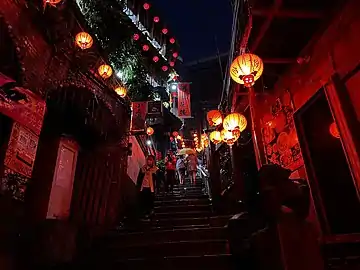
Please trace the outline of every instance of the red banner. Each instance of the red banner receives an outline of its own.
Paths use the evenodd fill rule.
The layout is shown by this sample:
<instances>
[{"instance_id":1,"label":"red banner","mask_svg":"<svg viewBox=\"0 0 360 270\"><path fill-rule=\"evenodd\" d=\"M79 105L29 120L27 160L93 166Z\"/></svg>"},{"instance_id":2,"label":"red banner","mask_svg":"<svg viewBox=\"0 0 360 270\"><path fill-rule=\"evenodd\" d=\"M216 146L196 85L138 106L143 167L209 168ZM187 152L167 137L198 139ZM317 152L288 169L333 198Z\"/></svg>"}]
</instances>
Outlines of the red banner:
<instances>
[{"instance_id":1,"label":"red banner","mask_svg":"<svg viewBox=\"0 0 360 270\"><path fill-rule=\"evenodd\" d=\"M19 87L13 87L15 88L5 91L0 89L0 113L4 114L32 130L36 135L39 135L41 130L44 116L46 108L45 102L38 97L34 93L27 89Z\"/></svg>"},{"instance_id":2,"label":"red banner","mask_svg":"<svg viewBox=\"0 0 360 270\"><path fill-rule=\"evenodd\" d=\"M190 92L190 84L188 83L179 83L178 86L178 117L181 118L191 118L191 111Z\"/></svg>"},{"instance_id":3,"label":"red banner","mask_svg":"<svg viewBox=\"0 0 360 270\"><path fill-rule=\"evenodd\" d=\"M147 111L147 102L132 102L132 110L131 127L131 131L135 132L144 131L145 129L145 123Z\"/></svg>"}]
</instances>

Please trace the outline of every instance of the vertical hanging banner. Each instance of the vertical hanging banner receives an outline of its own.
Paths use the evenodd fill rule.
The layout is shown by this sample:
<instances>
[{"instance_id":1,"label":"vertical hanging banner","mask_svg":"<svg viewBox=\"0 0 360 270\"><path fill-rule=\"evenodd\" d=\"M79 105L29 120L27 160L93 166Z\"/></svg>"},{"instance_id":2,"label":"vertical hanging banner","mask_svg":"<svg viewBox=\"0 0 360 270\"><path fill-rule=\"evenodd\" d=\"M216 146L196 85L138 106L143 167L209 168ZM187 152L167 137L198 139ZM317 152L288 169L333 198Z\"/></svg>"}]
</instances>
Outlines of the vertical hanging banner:
<instances>
[{"instance_id":1,"label":"vertical hanging banner","mask_svg":"<svg viewBox=\"0 0 360 270\"><path fill-rule=\"evenodd\" d=\"M132 108L131 127L131 131L133 132L137 132L144 131L145 129L145 125L147 110L147 102L132 102Z\"/></svg>"},{"instance_id":2,"label":"vertical hanging banner","mask_svg":"<svg viewBox=\"0 0 360 270\"><path fill-rule=\"evenodd\" d=\"M178 117L181 118L191 118L191 110L190 91L190 83L178 83Z\"/></svg>"}]
</instances>

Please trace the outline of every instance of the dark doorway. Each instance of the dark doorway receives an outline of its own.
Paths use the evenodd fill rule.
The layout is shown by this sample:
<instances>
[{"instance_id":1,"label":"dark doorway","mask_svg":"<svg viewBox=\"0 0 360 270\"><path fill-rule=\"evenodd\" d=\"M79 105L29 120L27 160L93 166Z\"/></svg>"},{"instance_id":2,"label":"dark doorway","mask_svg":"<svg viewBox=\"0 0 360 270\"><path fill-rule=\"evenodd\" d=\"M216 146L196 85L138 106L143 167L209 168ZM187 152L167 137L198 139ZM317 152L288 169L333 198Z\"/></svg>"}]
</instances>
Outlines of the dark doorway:
<instances>
[{"instance_id":1,"label":"dark doorway","mask_svg":"<svg viewBox=\"0 0 360 270\"><path fill-rule=\"evenodd\" d=\"M2 114L0 114L0 176L1 178L3 174L4 162L5 155L10 136L12 124L12 120L6 116Z\"/></svg>"},{"instance_id":2,"label":"dark doorway","mask_svg":"<svg viewBox=\"0 0 360 270\"><path fill-rule=\"evenodd\" d=\"M330 125L335 121L333 117L323 88L321 89L299 110L294 114L294 118L298 133L301 147L316 208L324 234L347 234L360 232L360 205L356 187L347 160L342 144L341 139L333 136L330 132Z\"/></svg>"}]
</instances>

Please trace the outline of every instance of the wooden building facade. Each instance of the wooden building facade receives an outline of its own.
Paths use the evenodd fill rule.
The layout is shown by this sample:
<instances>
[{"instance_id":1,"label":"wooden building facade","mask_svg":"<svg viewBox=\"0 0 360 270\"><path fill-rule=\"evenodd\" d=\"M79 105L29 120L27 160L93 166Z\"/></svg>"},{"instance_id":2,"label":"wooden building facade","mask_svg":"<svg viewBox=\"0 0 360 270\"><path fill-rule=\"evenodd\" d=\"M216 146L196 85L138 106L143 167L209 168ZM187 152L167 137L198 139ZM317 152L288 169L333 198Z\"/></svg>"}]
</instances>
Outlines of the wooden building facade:
<instances>
[{"instance_id":1,"label":"wooden building facade","mask_svg":"<svg viewBox=\"0 0 360 270\"><path fill-rule=\"evenodd\" d=\"M1 83L0 118L0 178L2 182L0 200L1 218L0 235L4 236L0 251L0 262L11 270L11 260L20 234L26 238L26 246L34 252L26 252L31 261L38 263L56 261L62 262L71 260L75 253L79 232L87 231L91 234L113 226L117 223L121 209L121 194L124 193L122 182L127 177L128 133L130 118L130 106L126 101L115 94L111 84L96 75L96 65L106 57L98 47L92 48L90 53L81 50L75 46L74 38L76 34L86 28L71 1L64 3L59 8L47 5L44 10L43 1L5 0L0 2L0 79ZM51 252L57 248L61 250L62 256ZM13 106L14 110L7 110L7 106ZM16 112L15 116L8 112ZM52 243L49 238L55 239Z\"/></svg>"}]
</instances>

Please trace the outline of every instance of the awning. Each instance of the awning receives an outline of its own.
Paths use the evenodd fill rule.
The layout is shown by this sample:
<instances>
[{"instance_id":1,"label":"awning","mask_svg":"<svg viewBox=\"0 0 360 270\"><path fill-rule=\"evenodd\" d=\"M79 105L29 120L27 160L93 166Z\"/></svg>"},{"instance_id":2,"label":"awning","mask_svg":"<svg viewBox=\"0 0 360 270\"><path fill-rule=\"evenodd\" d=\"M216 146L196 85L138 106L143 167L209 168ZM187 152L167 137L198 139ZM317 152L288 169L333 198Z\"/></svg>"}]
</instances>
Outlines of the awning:
<instances>
[{"instance_id":1,"label":"awning","mask_svg":"<svg viewBox=\"0 0 360 270\"><path fill-rule=\"evenodd\" d=\"M17 82L12 79L8 77L2 73L0 71L0 87L2 87L7 84L10 83L15 83Z\"/></svg>"}]
</instances>

